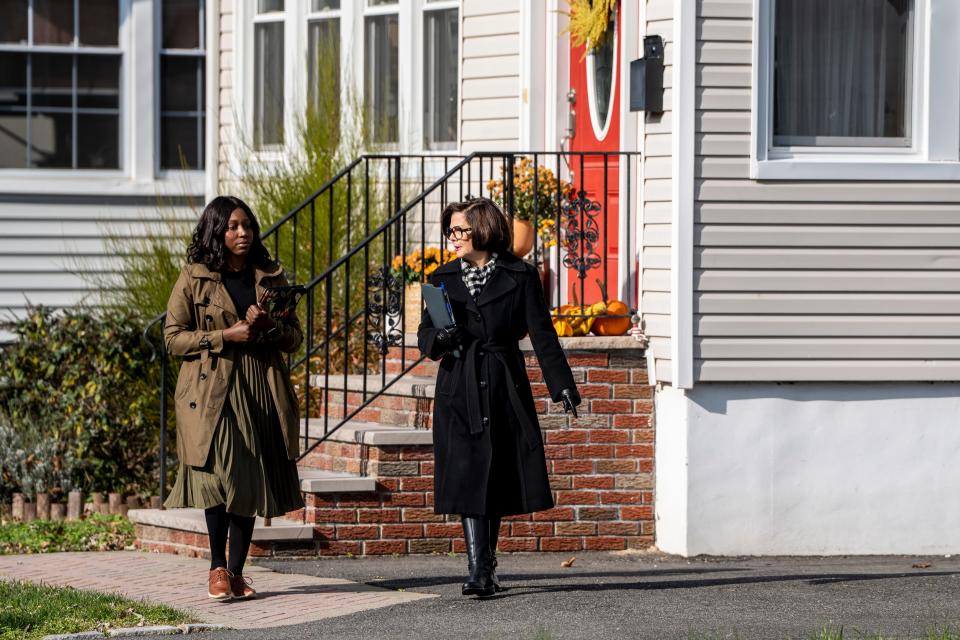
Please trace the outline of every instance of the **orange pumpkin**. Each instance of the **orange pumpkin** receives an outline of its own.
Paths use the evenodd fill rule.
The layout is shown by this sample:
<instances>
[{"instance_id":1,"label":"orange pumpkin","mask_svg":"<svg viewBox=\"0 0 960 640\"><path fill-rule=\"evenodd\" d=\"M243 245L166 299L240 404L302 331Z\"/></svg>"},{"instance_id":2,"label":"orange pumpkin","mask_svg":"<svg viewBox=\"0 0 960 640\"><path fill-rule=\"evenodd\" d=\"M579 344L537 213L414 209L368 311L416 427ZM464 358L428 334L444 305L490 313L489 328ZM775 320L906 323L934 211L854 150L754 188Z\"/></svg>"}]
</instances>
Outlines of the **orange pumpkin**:
<instances>
[{"instance_id":1,"label":"orange pumpkin","mask_svg":"<svg viewBox=\"0 0 960 640\"><path fill-rule=\"evenodd\" d=\"M606 313L616 317L598 317L594 319L591 328L592 333L599 336L621 336L626 334L630 330L632 323L630 311L626 304L619 300L608 300L606 288L598 278L597 283L601 291L606 308Z\"/></svg>"}]
</instances>

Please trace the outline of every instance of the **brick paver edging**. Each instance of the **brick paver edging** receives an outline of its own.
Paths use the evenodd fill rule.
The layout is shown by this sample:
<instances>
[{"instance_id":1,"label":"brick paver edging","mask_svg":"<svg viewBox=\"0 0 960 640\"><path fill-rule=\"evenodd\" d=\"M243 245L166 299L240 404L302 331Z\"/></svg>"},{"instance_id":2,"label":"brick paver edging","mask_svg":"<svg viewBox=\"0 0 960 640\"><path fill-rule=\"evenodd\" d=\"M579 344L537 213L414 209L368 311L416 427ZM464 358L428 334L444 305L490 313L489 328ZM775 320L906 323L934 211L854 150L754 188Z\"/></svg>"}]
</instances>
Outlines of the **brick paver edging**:
<instances>
[{"instance_id":1,"label":"brick paver edging","mask_svg":"<svg viewBox=\"0 0 960 640\"><path fill-rule=\"evenodd\" d=\"M203 560L167 554L122 551L118 552L62 553L0 556L0 578L19 580L107 593L117 593L128 598L159 603L189 612L201 621L241 629L263 628L302 623L415 601L436 595L406 591L399 592L345 580L277 573L261 567L247 567L244 572L258 592L258 599L223 603L211 601L206 595L206 580L209 564Z\"/></svg>"}]
</instances>

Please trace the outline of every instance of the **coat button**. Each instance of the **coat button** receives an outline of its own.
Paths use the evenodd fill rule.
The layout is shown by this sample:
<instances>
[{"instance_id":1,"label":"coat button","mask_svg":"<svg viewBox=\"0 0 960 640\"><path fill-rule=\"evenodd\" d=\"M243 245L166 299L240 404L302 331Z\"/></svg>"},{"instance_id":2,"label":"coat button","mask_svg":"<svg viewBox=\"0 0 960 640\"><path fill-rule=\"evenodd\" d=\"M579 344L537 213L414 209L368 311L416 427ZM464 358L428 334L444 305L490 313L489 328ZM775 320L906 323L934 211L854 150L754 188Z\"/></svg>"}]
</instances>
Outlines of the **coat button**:
<instances>
[{"instance_id":1,"label":"coat button","mask_svg":"<svg viewBox=\"0 0 960 640\"><path fill-rule=\"evenodd\" d=\"M481 350L476 354L480 357L484 357L485 356L485 352Z\"/></svg>"},{"instance_id":2,"label":"coat button","mask_svg":"<svg viewBox=\"0 0 960 640\"><path fill-rule=\"evenodd\" d=\"M473 318L478 321L482 320L481 319L481 314L478 312L474 311L473 313L472 311Z\"/></svg>"},{"instance_id":3,"label":"coat button","mask_svg":"<svg viewBox=\"0 0 960 640\"><path fill-rule=\"evenodd\" d=\"M482 422L485 426L486 425L489 423L489 418L485 416L485 417L482 418Z\"/></svg>"},{"instance_id":4,"label":"coat button","mask_svg":"<svg viewBox=\"0 0 960 640\"><path fill-rule=\"evenodd\" d=\"M483 389L487 387L487 383L485 380L481 380L479 383L480 388Z\"/></svg>"},{"instance_id":5,"label":"coat button","mask_svg":"<svg viewBox=\"0 0 960 640\"><path fill-rule=\"evenodd\" d=\"M195 409L197 405L195 401L191 401L189 405L191 409Z\"/></svg>"},{"instance_id":6,"label":"coat button","mask_svg":"<svg viewBox=\"0 0 960 640\"><path fill-rule=\"evenodd\" d=\"M199 380L204 380L207 378L207 374L205 373L201 373L199 377L201 379Z\"/></svg>"},{"instance_id":7,"label":"coat button","mask_svg":"<svg viewBox=\"0 0 960 640\"><path fill-rule=\"evenodd\" d=\"M205 304L209 304L210 300L209 296L205 296L203 302Z\"/></svg>"},{"instance_id":8,"label":"coat button","mask_svg":"<svg viewBox=\"0 0 960 640\"><path fill-rule=\"evenodd\" d=\"M205 318L207 322L211 322L213 321L213 317L210 315L206 315Z\"/></svg>"}]
</instances>

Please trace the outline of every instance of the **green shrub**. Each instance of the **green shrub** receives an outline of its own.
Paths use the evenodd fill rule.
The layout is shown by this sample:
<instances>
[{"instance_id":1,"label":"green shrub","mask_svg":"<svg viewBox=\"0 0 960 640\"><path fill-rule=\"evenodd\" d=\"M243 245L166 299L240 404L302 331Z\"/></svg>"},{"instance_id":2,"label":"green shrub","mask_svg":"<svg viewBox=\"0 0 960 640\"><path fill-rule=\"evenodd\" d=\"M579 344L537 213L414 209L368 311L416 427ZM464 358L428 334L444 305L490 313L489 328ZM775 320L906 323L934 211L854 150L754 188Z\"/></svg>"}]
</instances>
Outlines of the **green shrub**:
<instances>
[{"instance_id":1,"label":"green shrub","mask_svg":"<svg viewBox=\"0 0 960 640\"><path fill-rule=\"evenodd\" d=\"M32 446L34 461L17 479L30 485L21 487L26 493L54 488L46 485L59 479L60 484L67 482L83 490L149 493L156 487L159 400L157 394L160 364L151 361L139 338L146 319L138 315L127 315L74 308L60 313L40 306L29 310L28 316L5 326L17 339L0 350L0 371L4 371L5 383L0 389L0 409L8 418L24 452ZM70 478L62 477L68 469Z\"/></svg>"},{"instance_id":2,"label":"green shrub","mask_svg":"<svg viewBox=\"0 0 960 640\"><path fill-rule=\"evenodd\" d=\"M31 499L38 493L50 493L57 497L61 497L73 488L73 476L76 465L76 458L73 451L61 441L44 437L34 425L25 425L22 431L5 424L0 424L0 503L6 503L14 492L21 492Z\"/></svg>"}]
</instances>

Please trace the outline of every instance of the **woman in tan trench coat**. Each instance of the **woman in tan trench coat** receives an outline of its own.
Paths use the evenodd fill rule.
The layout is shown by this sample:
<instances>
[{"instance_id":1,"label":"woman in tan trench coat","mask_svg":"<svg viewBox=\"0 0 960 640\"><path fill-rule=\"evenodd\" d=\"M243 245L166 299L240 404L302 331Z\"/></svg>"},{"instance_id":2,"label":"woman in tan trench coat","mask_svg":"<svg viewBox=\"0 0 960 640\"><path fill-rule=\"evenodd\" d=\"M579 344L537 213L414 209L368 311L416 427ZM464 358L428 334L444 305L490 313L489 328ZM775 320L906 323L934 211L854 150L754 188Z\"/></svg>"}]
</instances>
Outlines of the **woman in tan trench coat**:
<instances>
[{"instance_id":1,"label":"woman in tan trench coat","mask_svg":"<svg viewBox=\"0 0 960 640\"><path fill-rule=\"evenodd\" d=\"M299 429L298 406L282 353L297 350L303 337L294 313L288 322L275 323L259 305L267 287L287 284L281 268L271 260L260 239L260 228L250 208L238 198L220 195L207 205L196 227L188 253L188 264L182 271L169 298L165 328L165 342L168 352L183 358L175 394L179 466L177 480L165 507L192 507L204 509L211 551L208 596L218 600L252 598L256 593L242 573L257 516L274 517L303 507L296 465ZM229 564L225 557L229 532Z\"/></svg>"}]
</instances>

